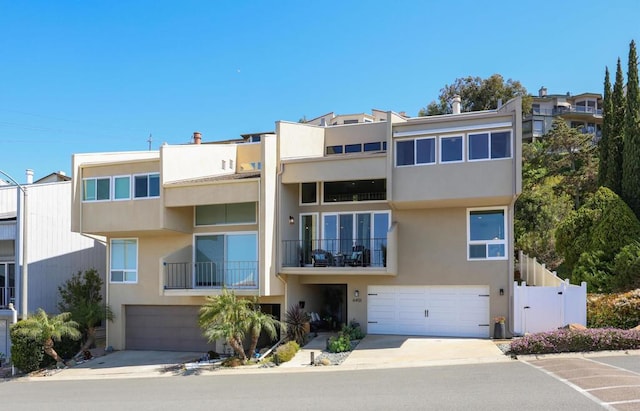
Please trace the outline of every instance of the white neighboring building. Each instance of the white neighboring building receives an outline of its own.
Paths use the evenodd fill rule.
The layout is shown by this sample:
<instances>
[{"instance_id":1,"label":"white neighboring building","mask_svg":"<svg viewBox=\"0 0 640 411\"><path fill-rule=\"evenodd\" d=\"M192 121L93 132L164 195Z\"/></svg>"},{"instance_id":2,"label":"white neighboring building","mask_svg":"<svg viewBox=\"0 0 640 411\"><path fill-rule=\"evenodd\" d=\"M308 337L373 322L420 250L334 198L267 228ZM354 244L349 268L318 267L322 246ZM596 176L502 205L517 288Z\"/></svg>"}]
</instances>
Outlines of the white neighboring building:
<instances>
[{"instance_id":1,"label":"white neighboring building","mask_svg":"<svg viewBox=\"0 0 640 411\"><path fill-rule=\"evenodd\" d=\"M104 279L104 263L106 256L106 246L101 238L92 238L71 232L71 178L61 173L53 173L32 183L32 174L27 173L27 183L23 185L27 192L27 243L23 245L24 203L24 194L15 184L0 184L0 310L6 309L11 302L22 318L21 281L23 254L26 245L28 270L28 312L32 312L42 307L47 313L58 313L57 305L59 297L58 286L78 272L96 267ZM8 338L7 334L10 320L0 317L0 351L9 356Z\"/></svg>"}]
</instances>

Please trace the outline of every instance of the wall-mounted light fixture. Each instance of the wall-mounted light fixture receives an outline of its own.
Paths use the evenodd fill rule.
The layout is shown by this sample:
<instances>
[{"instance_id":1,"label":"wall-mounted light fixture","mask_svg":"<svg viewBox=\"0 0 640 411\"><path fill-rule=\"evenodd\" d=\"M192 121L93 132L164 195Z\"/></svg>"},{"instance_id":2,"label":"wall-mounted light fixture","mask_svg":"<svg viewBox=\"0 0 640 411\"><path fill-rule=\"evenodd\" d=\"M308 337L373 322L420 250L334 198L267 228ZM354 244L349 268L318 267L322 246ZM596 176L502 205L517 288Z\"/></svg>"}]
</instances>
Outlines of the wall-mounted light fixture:
<instances>
[{"instance_id":1,"label":"wall-mounted light fixture","mask_svg":"<svg viewBox=\"0 0 640 411\"><path fill-rule=\"evenodd\" d=\"M359 298L359 290L355 289L357 290L354 290L354 298Z\"/></svg>"},{"instance_id":2,"label":"wall-mounted light fixture","mask_svg":"<svg viewBox=\"0 0 640 411\"><path fill-rule=\"evenodd\" d=\"M295 222L295 220L293 216L289 216L289 224L293 225Z\"/></svg>"},{"instance_id":3,"label":"wall-mounted light fixture","mask_svg":"<svg viewBox=\"0 0 640 411\"><path fill-rule=\"evenodd\" d=\"M301 300L299 302L299 307L300 309L304 309L305 307L305 301Z\"/></svg>"},{"instance_id":4,"label":"wall-mounted light fixture","mask_svg":"<svg viewBox=\"0 0 640 411\"><path fill-rule=\"evenodd\" d=\"M505 289L501 288L499 289L499 293L501 296L504 295L504 290Z\"/></svg>"}]
</instances>

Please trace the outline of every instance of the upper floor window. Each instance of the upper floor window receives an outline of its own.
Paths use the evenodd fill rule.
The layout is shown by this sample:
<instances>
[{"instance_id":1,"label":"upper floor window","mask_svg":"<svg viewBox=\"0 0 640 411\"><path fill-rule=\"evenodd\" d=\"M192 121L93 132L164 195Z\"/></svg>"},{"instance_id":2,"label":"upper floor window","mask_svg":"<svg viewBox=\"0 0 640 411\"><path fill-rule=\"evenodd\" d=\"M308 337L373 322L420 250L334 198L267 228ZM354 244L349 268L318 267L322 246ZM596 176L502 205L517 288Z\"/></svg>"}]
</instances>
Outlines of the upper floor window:
<instances>
[{"instance_id":1,"label":"upper floor window","mask_svg":"<svg viewBox=\"0 0 640 411\"><path fill-rule=\"evenodd\" d=\"M474 209L468 210L468 221L467 230L468 234L467 243L467 252L469 260L487 260L491 259L502 260L507 259L507 241L506 208L499 208L497 209Z\"/></svg>"},{"instance_id":2,"label":"upper floor window","mask_svg":"<svg viewBox=\"0 0 640 411\"><path fill-rule=\"evenodd\" d=\"M110 187L111 177L105 177L103 178L88 178L83 180L83 201L102 201L110 199Z\"/></svg>"},{"instance_id":3,"label":"upper floor window","mask_svg":"<svg viewBox=\"0 0 640 411\"><path fill-rule=\"evenodd\" d=\"M139 175L134 176L134 194L135 198L145 198L160 197L160 177L158 173L151 174Z\"/></svg>"},{"instance_id":4,"label":"upper floor window","mask_svg":"<svg viewBox=\"0 0 640 411\"><path fill-rule=\"evenodd\" d=\"M509 158L511 155L511 140L509 131L503 131L501 132L492 132L473 134L469 134L468 139L468 154L469 160L479 160L490 159Z\"/></svg>"},{"instance_id":5,"label":"upper floor window","mask_svg":"<svg viewBox=\"0 0 640 411\"><path fill-rule=\"evenodd\" d=\"M316 181L311 183L301 183L300 188L301 197L300 198L300 204L318 204L317 193L317 185Z\"/></svg>"},{"instance_id":6,"label":"upper floor window","mask_svg":"<svg viewBox=\"0 0 640 411\"><path fill-rule=\"evenodd\" d=\"M196 213L195 222L196 226L211 225L236 224L256 224L256 202L241 203L219 204L196 206Z\"/></svg>"},{"instance_id":7,"label":"upper floor window","mask_svg":"<svg viewBox=\"0 0 640 411\"><path fill-rule=\"evenodd\" d=\"M442 163L451 162L459 162L463 161L463 136L452 136L450 137L442 137L440 140L440 160Z\"/></svg>"},{"instance_id":8,"label":"upper floor window","mask_svg":"<svg viewBox=\"0 0 640 411\"><path fill-rule=\"evenodd\" d=\"M401 141L396 142L396 165L399 166L405 165L428 164L436 163L436 141L435 137L427 137Z\"/></svg>"},{"instance_id":9,"label":"upper floor window","mask_svg":"<svg viewBox=\"0 0 640 411\"><path fill-rule=\"evenodd\" d=\"M353 153L367 152L382 151L386 151L386 141L380 141L376 142L357 143L341 145L332 145L326 147L326 155L344 154Z\"/></svg>"},{"instance_id":10,"label":"upper floor window","mask_svg":"<svg viewBox=\"0 0 640 411\"><path fill-rule=\"evenodd\" d=\"M137 254L138 248L137 239L112 239L110 249L110 282L127 283L137 283Z\"/></svg>"},{"instance_id":11,"label":"upper floor window","mask_svg":"<svg viewBox=\"0 0 640 411\"><path fill-rule=\"evenodd\" d=\"M131 176L117 176L113 178L113 200L127 200L131 198Z\"/></svg>"},{"instance_id":12,"label":"upper floor window","mask_svg":"<svg viewBox=\"0 0 640 411\"><path fill-rule=\"evenodd\" d=\"M374 180L355 180L347 181L323 182L323 200L325 203L334 202L346 202L365 201L386 200L386 179L376 179Z\"/></svg>"}]
</instances>

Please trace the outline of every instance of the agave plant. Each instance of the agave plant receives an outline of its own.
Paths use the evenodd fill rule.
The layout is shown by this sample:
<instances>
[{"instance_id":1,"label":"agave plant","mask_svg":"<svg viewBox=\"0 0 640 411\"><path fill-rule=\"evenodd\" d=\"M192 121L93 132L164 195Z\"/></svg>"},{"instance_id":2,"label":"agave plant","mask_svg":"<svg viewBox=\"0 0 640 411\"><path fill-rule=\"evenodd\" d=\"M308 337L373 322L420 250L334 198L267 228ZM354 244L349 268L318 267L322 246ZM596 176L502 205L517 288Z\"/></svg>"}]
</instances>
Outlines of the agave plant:
<instances>
[{"instance_id":1,"label":"agave plant","mask_svg":"<svg viewBox=\"0 0 640 411\"><path fill-rule=\"evenodd\" d=\"M291 305L286 313L285 319L287 340L297 342L301 347L306 343L307 335L305 324L310 322L310 316L300 308L299 305Z\"/></svg>"}]
</instances>

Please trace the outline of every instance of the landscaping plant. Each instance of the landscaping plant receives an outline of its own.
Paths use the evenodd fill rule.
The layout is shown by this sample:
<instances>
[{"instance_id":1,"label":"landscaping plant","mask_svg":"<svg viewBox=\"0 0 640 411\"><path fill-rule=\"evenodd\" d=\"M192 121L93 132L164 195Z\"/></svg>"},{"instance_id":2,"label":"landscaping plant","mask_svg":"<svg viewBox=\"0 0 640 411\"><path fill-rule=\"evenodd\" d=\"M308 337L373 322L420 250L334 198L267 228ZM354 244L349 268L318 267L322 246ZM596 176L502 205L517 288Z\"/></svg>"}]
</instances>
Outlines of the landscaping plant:
<instances>
[{"instance_id":1,"label":"landscaping plant","mask_svg":"<svg viewBox=\"0 0 640 411\"><path fill-rule=\"evenodd\" d=\"M285 319L286 327L286 336L288 341L295 341L299 346L303 346L307 340L306 324L309 323L310 319L309 315L300 308L299 305L294 304L290 306L286 313Z\"/></svg>"},{"instance_id":2,"label":"landscaping plant","mask_svg":"<svg viewBox=\"0 0 640 411\"><path fill-rule=\"evenodd\" d=\"M589 295L587 301L587 326L595 328L601 328L610 327L622 329L629 329L640 325L640 288L626 293L617 294Z\"/></svg>"},{"instance_id":3,"label":"landscaping plant","mask_svg":"<svg viewBox=\"0 0 640 411\"><path fill-rule=\"evenodd\" d=\"M277 357L277 361L280 363L289 361L293 358L300 348L297 342L293 341L290 341L280 346L276 349L275 356Z\"/></svg>"},{"instance_id":4,"label":"landscaping plant","mask_svg":"<svg viewBox=\"0 0 640 411\"><path fill-rule=\"evenodd\" d=\"M348 334L341 333L336 337L330 337L328 343L327 348L329 352L334 353L338 353L351 351L352 347L351 346L351 341Z\"/></svg>"},{"instance_id":5,"label":"landscaping plant","mask_svg":"<svg viewBox=\"0 0 640 411\"><path fill-rule=\"evenodd\" d=\"M561 329L553 331L531 334L515 340L510 344L509 353L517 355L520 354L540 354L574 352L583 352L609 350L619 350L640 349L640 330L624 330L608 328L580 330Z\"/></svg>"}]
</instances>

